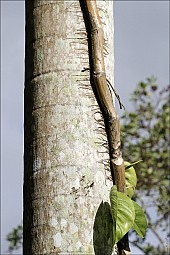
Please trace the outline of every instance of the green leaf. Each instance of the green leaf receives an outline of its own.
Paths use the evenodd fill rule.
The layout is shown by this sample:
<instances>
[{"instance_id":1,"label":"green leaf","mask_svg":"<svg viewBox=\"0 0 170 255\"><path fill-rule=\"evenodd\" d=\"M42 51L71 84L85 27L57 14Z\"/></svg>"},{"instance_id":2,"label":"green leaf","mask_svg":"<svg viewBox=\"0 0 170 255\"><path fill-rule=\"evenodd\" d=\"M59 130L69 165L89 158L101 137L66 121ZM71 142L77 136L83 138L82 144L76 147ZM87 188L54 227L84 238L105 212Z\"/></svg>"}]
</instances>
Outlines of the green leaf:
<instances>
[{"instance_id":1,"label":"green leaf","mask_svg":"<svg viewBox=\"0 0 170 255\"><path fill-rule=\"evenodd\" d=\"M118 242L129 230L133 225L134 224L135 216L135 210L133 204L133 202L127 195L117 191L117 188L115 184L111 189L110 193L110 197L111 209L114 226L113 225L114 244Z\"/></svg>"},{"instance_id":2,"label":"green leaf","mask_svg":"<svg viewBox=\"0 0 170 255\"><path fill-rule=\"evenodd\" d=\"M126 161L124 162L125 166L125 169L131 168L130 167L135 165L143 161L144 160L140 160L133 163L130 163Z\"/></svg>"},{"instance_id":3,"label":"green leaf","mask_svg":"<svg viewBox=\"0 0 170 255\"><path fill-rule=\"evenodd\" d=\"M145 233L147 228L147 222L146 217L142 209L136 202L132 201L133 203L133 205L135 209L135 220L133 226L134 229L140 237L144 238Z\"/></svg>"},{"instance_id":4,"label":"green leaf","mask_svg":"<svg viewBox=\"0 0 170 255\"><path fill-rule=\"evenodd\" d=\"M126 188L126 194L131 198L133 195L134 194L137 182L137 178L135 170L133 166L134 165L141 161L139 161L131 164L131 163L125 161L124 163L125 167L125 172Z\"/></svg>"}]
</instances>

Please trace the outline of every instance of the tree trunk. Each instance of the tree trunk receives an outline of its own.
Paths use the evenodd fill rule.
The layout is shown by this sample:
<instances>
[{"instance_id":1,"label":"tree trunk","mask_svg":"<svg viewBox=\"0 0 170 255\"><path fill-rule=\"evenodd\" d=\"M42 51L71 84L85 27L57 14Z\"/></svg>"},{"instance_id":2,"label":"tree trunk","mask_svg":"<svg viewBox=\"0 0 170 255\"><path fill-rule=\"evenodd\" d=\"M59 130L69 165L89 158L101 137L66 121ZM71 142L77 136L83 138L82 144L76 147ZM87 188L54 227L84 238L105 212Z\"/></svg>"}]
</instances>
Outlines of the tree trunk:
<instances>
[{"instance_id":1,"label":"tree trunk","mask_svg":"<svg viewBox=\"0 0 170 255\"><path fill-rule=\"evenodd\" d=\"M107 178L110 174L106 168L109 167L109 158L108 151L103 142L107 140L105 132L102 128L104 123L90 83L89 71L82 72L83 68L89 68L88 43L86 29L79 0L69 1L60 1L26 0L26 39L25 62L25 88L24 157L24 234L23 250L24 254L69 254L73 252L91 254L110 255L112 249L110 211L107 203L109 199L109 192L112 182ZM108 54L105 58L105 64L109 81L113 84L114 61L113 32L113 1L96 1L103 24L104 35L106 42Z\"/></svg>"}]
</instances>

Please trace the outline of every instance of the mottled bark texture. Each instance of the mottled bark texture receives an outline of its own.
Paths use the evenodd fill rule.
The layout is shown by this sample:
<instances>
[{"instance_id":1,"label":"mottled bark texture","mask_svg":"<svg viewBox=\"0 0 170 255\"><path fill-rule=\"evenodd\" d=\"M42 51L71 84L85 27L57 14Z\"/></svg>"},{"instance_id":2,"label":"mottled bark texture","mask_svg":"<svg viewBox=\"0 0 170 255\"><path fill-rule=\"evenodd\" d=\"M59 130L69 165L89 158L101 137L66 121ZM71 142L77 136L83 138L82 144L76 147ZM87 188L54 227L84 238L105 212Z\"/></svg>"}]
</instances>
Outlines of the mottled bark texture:
<instances>
[{"instance_id":1,"label":"mottled bark texture","mask_svg":"<svg viewBox=\"0 0 170 255\"><path fill-rule=\"evenodd\" d=\"M106 203L109 199L109 191L112 184L107 177L111 174L106 170L109 157L107 149L106 134L102 128L104 123L90 83L90 72L82 72L83 68L89 68L89 60L87 34L79 1L58 1L26 0L26 39L25 62L25 114L24 175L24 254L69 254L73 253L84 254L94 254L94 247L101 233L96 220L99 220L100 226L105 226L107 220L99 215L108 215L108 206L103 207L102 201ZM113 68L114 64L113 51L113 1L97 1L100 16L102 21L108 54L105 58L105 65L107 72L107 77L113 85ZM97 247L98 254L112 254L103 250L111 246L110 233L100 248L101 253Z\"/></svg>"}]
</instances>

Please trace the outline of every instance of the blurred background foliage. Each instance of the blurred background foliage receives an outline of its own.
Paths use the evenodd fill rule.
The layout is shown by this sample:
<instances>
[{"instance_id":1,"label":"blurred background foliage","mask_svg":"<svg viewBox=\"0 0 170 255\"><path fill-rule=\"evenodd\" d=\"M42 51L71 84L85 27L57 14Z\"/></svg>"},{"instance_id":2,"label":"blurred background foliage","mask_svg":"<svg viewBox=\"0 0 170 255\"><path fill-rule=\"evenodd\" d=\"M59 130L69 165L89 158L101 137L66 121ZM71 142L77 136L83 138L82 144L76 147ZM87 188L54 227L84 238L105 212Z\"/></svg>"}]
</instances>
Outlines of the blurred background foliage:
<instances>
[{"instance_id":1,"label":"blurred background foliage","mask_svg":"<svg viewBox=\"0 0 170 255\"><path fill-rule=\"evenodd\" d=\"M22 224L18 225L17 227L12 229L10 233L7 235L6 239L9 243L8 251L10 255L11 254L22 246L23 236L23 228Z\"/></svg>"},{"instance_id":2,"label":"blurred background foliage","mask_svg":"<svg viewBox=\"0 0 170 255\"><path fill-rule=\"evenodd\" d=\"M136 88L132 94L130 100L133 107L133 111L125 112L121 119L122 148L124 161L133 162L143 159L143 161L135 166L136 172L138 178L135 196L135 200L137 200L145 211L148 219L148 230L144 240L133 235L132 242L137 247L146 254L169 254L168 249L168 240L170 236L169 230L170 226L169 222L170 216L169 212L170 204L169 202L170 188L169 182L170 178L169 166L170 166L170 99L170 85L160 91L156 77L150 77L144 82L142 81L138 83ZM149 240L153 238L156 241L152 245ZM162 237L166 235L166 240Z\"/></svg>"}]
</instances>

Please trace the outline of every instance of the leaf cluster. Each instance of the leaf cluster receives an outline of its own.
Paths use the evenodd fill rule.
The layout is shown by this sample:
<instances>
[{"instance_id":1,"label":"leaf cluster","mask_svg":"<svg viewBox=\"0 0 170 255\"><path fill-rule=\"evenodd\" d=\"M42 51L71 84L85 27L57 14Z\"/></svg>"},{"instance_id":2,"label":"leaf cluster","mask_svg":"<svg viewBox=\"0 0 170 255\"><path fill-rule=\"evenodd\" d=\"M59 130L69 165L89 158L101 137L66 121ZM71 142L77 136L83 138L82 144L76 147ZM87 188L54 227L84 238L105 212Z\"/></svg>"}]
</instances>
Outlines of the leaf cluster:
<instances>
[{"instance_id":1,"label":"leaf cluster","mask_svg":"<svg viewBox=\"0 0 170 255\"><path fill-rule=\"evenodd\" d=\"M144 160L140 164L140 170L138 164L136 167L136 172L138 180L135 197L136 200L140 201L146 212L150 229L151 229L161 244L161 237L159 234L160 231L168 231L169 204L170 184L169 186L170 174L169 170L170 156L170 85L160 90L155 77L147 78L145 82L142 81L138 83L136 88L132 94L130 99L134 110L125 112L121 119L122 146L123 156L127 161L132 162L140 159ZM157 213L156 219L153 219L149 212L152 207ZM150 254L154 254L154 246L152 246L152 251ZM151 245L147 244L147 249L151 249ZM145 254L148 254L145 250Z\"/></svg>"},{"instance_id":2,"label":"leaf cluster","mask_svg":"<svg viewBox=\"0 0 170 255\"><path fill-rule=\"evenodd\" d=\"M10 254L11 252L20 248L22 244L23 236L23 228L22 224L20 225L18 225L15 229L14 227L8 235L7 235L6 239L9 243L9 245L8 250Z\"/></svg>"},{"instance_id":3,"label":"leaf cluster","mask_svg":"<svg viewBox=\"0 0 170 255\"><path fill-rule=\"evenodd\" d=\"M126 233L132 228L133 228L140 237L144 238L147 226L147 222L146 217L142 209L136 202L131 199L134 193L137 181L135 170L133 166L138 163L141 161L139 161L132 164L128 163L130 162L125 162L125 167L126 189L126 194L118 191L116 185L115 185L111 188L110 195L111 210L112 214L113 224L113 232L114 244L121 240Z\"/></svg>"},{"instance_id":4,"label":"leaf cluster","mask_svg":"<svg viewBox=\"0 0 170 255\"><path fill-rule=\"evenodd\" d=\"M137 174L138 180L137 189L141 191L148 191L145 193L149 196L153 190L157 191L158 197L157 197L159 205L158 211L164 211L164 216L166 216L167 209L167 203L163 203L167 200L169 193L169 168L170 128L170 107L169 109L170 101L170 86L158 92L158 86L154 77L150 77L146 82L140 82L137 86L131 97L131 99L133 106L133 112L125 112L122 118L122 122L121 131L127 135L122 138L122 147L124 158L131 162L136 161L140 158L144 161L140 165L140 172L137 167Z\"/></svg>"}]
</instances>

